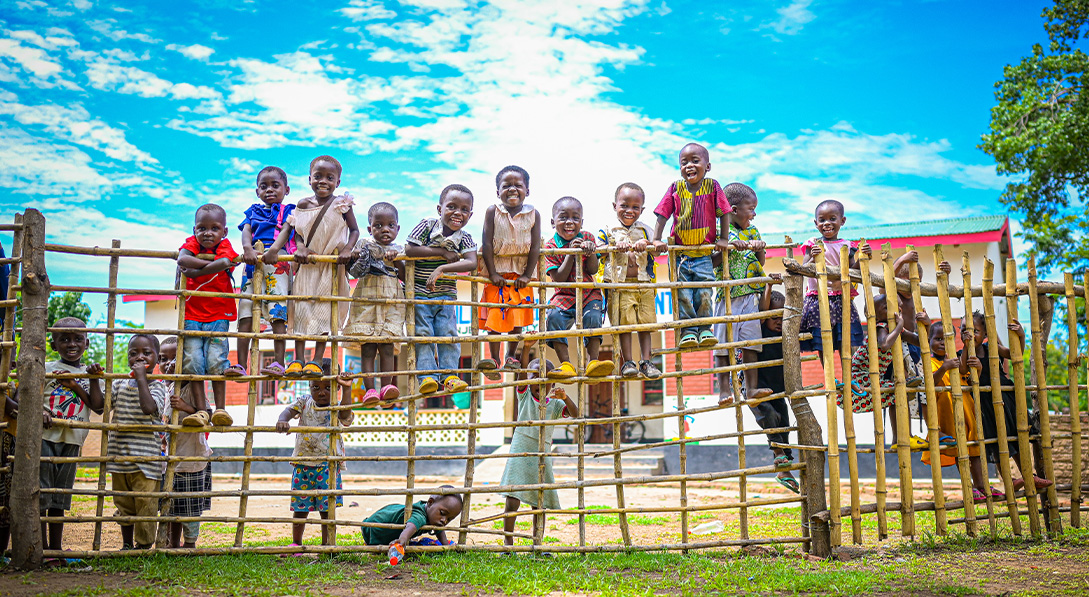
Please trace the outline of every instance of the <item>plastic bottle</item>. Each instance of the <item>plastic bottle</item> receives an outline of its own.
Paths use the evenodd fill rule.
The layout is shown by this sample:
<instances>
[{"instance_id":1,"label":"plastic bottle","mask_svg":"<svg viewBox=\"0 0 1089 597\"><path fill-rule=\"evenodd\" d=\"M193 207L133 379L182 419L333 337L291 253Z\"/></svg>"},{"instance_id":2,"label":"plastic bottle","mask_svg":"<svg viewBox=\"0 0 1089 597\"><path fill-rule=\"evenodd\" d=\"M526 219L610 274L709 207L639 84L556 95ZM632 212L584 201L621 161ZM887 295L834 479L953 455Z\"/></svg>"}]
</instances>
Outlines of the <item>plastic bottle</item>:
<instances>
[{"instance_id":1,"label":"plastic bottle","mask_svg":"<svg viewBox=\"0 0 1089 597\"><path fill-rule=\"evenodd\" d=\"M697 526L692 530L692 534L697 535L708 535L718 533L724 531L724 524L718 520L713 520Z\"/></svg>"},{"instance_id":2,"label":"plastic bottle","mask_svg":"<svg viewBox=\"0 0 1089 597\"><path fill-rule=\"evenodd\" d=\"M405 554L404 548L399 544L396 543L391 545L387 554L389 559L389 565L394 566L399 565Z\"/></svg>"}]
</instances>

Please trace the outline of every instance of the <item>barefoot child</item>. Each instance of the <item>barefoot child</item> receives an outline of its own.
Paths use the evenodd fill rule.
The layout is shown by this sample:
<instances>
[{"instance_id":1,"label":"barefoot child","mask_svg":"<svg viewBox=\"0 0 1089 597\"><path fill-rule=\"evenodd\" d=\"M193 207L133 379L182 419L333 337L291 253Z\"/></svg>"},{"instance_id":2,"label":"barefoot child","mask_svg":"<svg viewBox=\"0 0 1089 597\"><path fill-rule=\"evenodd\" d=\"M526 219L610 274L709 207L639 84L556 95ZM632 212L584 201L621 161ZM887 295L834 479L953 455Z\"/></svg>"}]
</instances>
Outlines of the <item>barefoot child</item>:
<instances>
[{"instance_id":1,"label":"barefoot child","mask_svg":"<svg viewBox=\"0 0 1089 597\"><path fill-rule=\"evenodd\" d=\"M763 429L773 429L789 427L789 414L790 408L785 397L780 397L749 406L759 426ZM783 374L783 365L758 368L758 377L755 383L757 387L766 388L774 394L785 393L785 384ZM761 311L784 308L786 298L780 293L772 290L772 284L764 286L760 307ZM782 342L765 344L760 352L756 353L757 362L779 360L783 359ZM782 336L782 317L762 319L761 332L764 338ZM771 447L774 457L773 463L778 468L787 468L794 459L790 448ZM800 492L798 483L789 470L777 472L776 480L786 488L796 493ZM768 443L789 444L789 432L767 434Z\"/></svg>"},{"instance_id":2,"label":"barefoot child","mask_svg":"<svg viewBox=\"0 0 1089 597\"><path fill-rule=\"evenodd\" d=\"M176 464L172 488L174 493L207 492L213 491L210 461L183 461ZM170 402L163 419L170 422L174 410L178 411L182 417L208 411L207 402L198 403L191 389L194 383L186 382L176 383L165 381ZM209 457L213 454L207 442L207 432L184 432L178 434L174 455L184 457ZM199 537L200 521L169 522L169 535L170 547L195 548ZM173 497L169 516L186 517L200 517L205 511L210 510L211 497ZM174 374L176 363L177 338L169 337L160 344L159 364L160 372L167 375Z\"/></svg>"},{"instance_id":3,"label":"barefoot child","mask_svg":"<svg viewBox=\"0 0 1089 597\"><path fill-rule=\"evenodd\" d=\"M179 249L178 266L186 278L186 289L213 292L234 293L234 286L230 271L235 267L232 260L238 256L227 238L226 214L222 207L214 204L205 204L196 211L193 233ZM182 373L193 375L222 375L231 366L228 359L229 349L226 337L222 336L184 337ZM225 334L236 316L235 299L228 297L212 297L190 296L185 299L185 330ZM219 426L231 426L234 420L225 409L225 380L211 381L216 409L211 418L211 424ZM183 425L202 426L208 423L207 418L194 415L183 419ZM193 392L198 403L206 402L204 383L194 383ZM207 260L197 255L209 255L211 260Z\"/></svg>"},{"instance_id":4,"label":"barefoot child","mask_svg":"<svg viewBox=\"0 0 1089 597\"><path fill-rule=\"evenodd\" d=\"M535 302L527 283L535 276L541 242L541 224L540 213L524 201L529 193L529 174L520 167L512 165L501 170L496 177L498 205L489 206L485 214L481 250L482 261L481 272L492 282L484 286L481 301L489 303L530 304ZM480 312L480 329L493 333L507 333L520 334L523 327L533 323L534 311L530 309L510 309L481 307ZM510 340L505 358L501 356L500 342L489 342L491 358L482 359L476 366L480 370L493 371L499 367L498 361L502 358L502 369L520 369L522 354L515 354L519 342ZM487 374L492 379L498 379L498 374Z\"/></svg>"},{"instance_id":5,"label":"barefoot child","mask_svg":"<svg viewBox=\"0 0 1089 597\"><path fill-rule=\"evenodd\" d=\"M602 280L607 283L629 283L651 284L655 282L654 255L662 252L664 245L652 243L653 230L638 219L644 209L645 197L643 189L634 183L627 182L620 185L615 191L613 205L619 224L600 230L597 241L601 245L616 247L617 251L606 254ZM610 290L606 292L606 303L611 325L620 326L657 323L655 301L657 291L652 288ZM636 366L631 332L620 334L621 376L627 378L642 376L648 379L658 379L662 373L651 361L651 331L638 332L641 359Z\"/></svg>"},{"instance_id":6,"label":"barefoot child","mask_svg":"<svg viewBox=\"0 0 1089 597\"><path fill-rule=\"evenodd\" d=\"M381 202L373 204L368 212L368 229L371 239L361 239L353 253L354 258L349 267L350 275L358 279L353 295L354 298L400 299L405 297L401 281L405 275L404 261L394 261L404 248L394 242L400 229L398 211L392 204ZM404 304L360 303L352 302L350 309L348 325L344 328L344 334L378 337L399 337L403 335L406 308ZM393 343L364 342L361 346L362 373L375 373L375 356L379 356L379 370L386 372L397 370ZM366 389L362 405L372 407L380 400L394 400L400 396L396 376L387 376L381 379L370 376L362 378Z\"/></svg>"},{"instance_id":7,"label":"barefoot child","mask_svg":"<svg viewBox=\"0 0 1089 597\"><path fill-rule=\"evenodd\" d=\"M516 386L517 421L532 421L541 420L540 409L541 393L545 395L545 420L553 420L562 417L578 418L578 406L560 388L550 389L551 385L546 383ZM507 459L506 466L500 482L501 486L547 484L554 483L551 459L546 457L543 479L539 477L539 456L515 456ZM544 504L538 504L538 490L517 491L499 494L506 497L505 507L504 530L509 533L514 533L516 516L509 514L516 513L523 502L535 508L560 509L558 494L555 489L546 489L544 493ZM520 426L515 428L510 450L511 454L540 452L540 434L543 430L545 437L544 453L551 452L552 439L556 426ZM537 358L528 364L529 373L524 377L528 382L537 379L540 363ZM546 377L553 368L553 363L545 361ZM513 545L513 536L507 535L503 539L506 545ZM543 517L534 516L534 536L538 533L538 519Z\"/></svg>"},{"instance_id":8,"label":"barefoot child","mask_svg":"<svg viewBox=\"0 0 1089 597\"><path fill-rule=\"evenodd\" d=\"M409 234L405 250L406 256L428 258L415 262L414 281L415 299L456 300L456 280L440 277L446 274L477 270L477 245L464 228L472 214L474 198L470 190L459 184L451 184L442 190L437 209L440 218L425 218ZM439 388L439 371L444 372L443 386L446 393L454 394L469 386L456 375L461 351L461 344L417 344L417 370L435 372L418 375L419 394L435 393ZM457 337L456 309L453 305L431 304L416 304L415 309L415 334L424 337Z\"/></svg>"},{"instance_id":9,"label":"barefoot child","mask_svg":"<svg viewBox=\"0 0 1089 597\"><path fill-rule=\"evenodd\" d=\"M728 272L722 272L722 263L718 264L717 278L735 280L765 276L763 268L766 244L761 238L759 231L751 223L756 216L757 197L754 191L746 185L735 182L727 185L723 190L732 209L729 233L729 254L723 253L718 256L720 260L725 256L729 266ZM728 291L732 316L757 313L766 285L762 283L753 283L730 287ZM738 342L761 338L761 320L748 320L732 324L733 338L727 338L727 323L714 324L714 331L717 343ZM771 389L758 384L758 369L746 369L744 373L746 399L750 400L768 396L773 393ZM729 372L719 373L719 404L731 404L733 399ZM763 345L741 347L742 363L749 364L756 362ZM725 304L727 288L719 288L716 293L715 316L722 316L726 314ZM716 368L728 366L729 349L715 349Z\"/></svg>"},{"instance_id":10,"label":"barefoot child","mask_svg":"<svg viewBox=\"0 0 1089 597\"><path fill-rule=\"evenodd\" d=\"M292 490L329 490L330 463L320 459L330 456L330 432L297 432L292 457L304 459L293 463L294 469L291 486ZM330 379L310 379L309 384L311 395L303 395L282 412L276 424L276 431L290 433L290 421L298 416L301 427L332 427L332 410L318 410L314 407L328 407L331 402L332 392ZM294 519L306 519L310 511L318 511L321 519L328 519L329 496L293 496L290 501ZM342 387L340 406L351 405L351 386L350 377L342 372L336 382ZM301 546L305 528L304 523L294 523L292 527L292 546ZM336 461L335 466L335 490L342 490L341 473L345 467L343 461ZM335 529L327 525L322 525L322 545L330 545ZM349 425L352 418L351 410L338 410L337 422L341 425ZM321 375L331 376L331 360L324 357L321 364ZM335 456L345 456L343 438L338 435L335 450ZM341 506L343 501L340 495L336 497L336 506Z\"/></svg>"},{"instance_id":11,"label":"barefoot child","mask_svg":"<svg viewBox=\"0 0 1089 597\"><path fill-rule=\"evenodd\" d=\"M718 181L705 177L711 166L707 149L700 144L690 143L682 148L679 159L682 178L671 185L654 211L658 215L654 241L659 248L667 221L673 217L670 239L672 244L689 246L715 244L719 250L725 250L729 234L729 215L731 208ZM712 282L714 278L711 250L698 249L679 252L676 256L677 282ZM711 288L677 288L678 320L711 317L713 306ZM688 349L700 346L714 346L717 342L709 324L680 328L678 348Z\"/></svg>"},{"instance_id":12,"label":"barefoot child","mask_svg":"<svg viewBox=\"0 0 1089 597\"><path fill-rule=\"evenodd\" d=\"M551 255L546 258L546 274L555 282L583 282L592 283L599 266L596 250L596 243L592 234L582 230L583 218L583 205L573 197L564 197L556 201L552 209L552 224L556 233L545 245L546 249L578 249L582 254ZM567 330L573 326L576 316L576 288L556 288L549 302L554 308L550 310L546 321L547 331ZM582 289L583 309L581 315L584 329L600 329L603 325L603 296L599 288ZM585 372L587 377L602 377L610 375L615 367L612 360L598 360L601 336L584 337L588 361ZM557 379L568 379L578 375L575 366L571 363L567 339L561 337L547 340L547 344L556 352L561 364L551 372L550 377ZM576 280L576 262L582 260L582 280Z\"/></svg>"},{"instance_id":13,"label":"barefoot child","mask_svg":"<svg viewBox=\"0 0 1089 597\"><path fill-rule=\"evenodd\" d=\"M239 225L242 235L242 260L246 264L240 290L242 294L252 293L254 289L253 278L257 261L265 256L256 254L253 244L261 241L266 251L272 247L285 225L285 221L294 211L296 205L282 203L289 190L286 173L276 166L267 166L258 173L256 192L262 203L252 205L246 210L244 219ZM277 262L265 268L265 282L263 295L287 296L291 280L291 262ZM262 320L270 324L275 334L285 334L288 316L286 301L266 302L261 305ZM284 361L286 340L276 339L274 343L274 361L260 369L261 374L276 377L285 375ZM250 343L250 338L239 337L236 351L238 363L223 373L228 376L246 376ZM238 304L238 332L248 332L252 330L252 303L249 299L241 298ZM285 255L291 253L286 248L282 248L273 255ZM289 231L288 247L293 247L293 233Z\"/></svg>"},{"instance_id":14,"label":"barefoot child","mask_svg":"<svg viewBox=\"0 0 1089 597\"><path fill-rule=\"evenodd\" d=\"M366 545L392 545L397 544L402 546L424 544L434 544L427 538L412 540L421 535L434 534L439 545L448 545L454 543L448 540L443 529L423 530L425 526L444 527L452 520L461 514L463 506L462 495L456 494L433 495L427 500L413 503L409 521L405 522L405 503L390 504L381 508L363 522L390 526L362 526L362 534ZM442 485L441 489L454 489L453 485Z\"/></svg>"},{"instance_id":15,"label":"barefoot child","mask_svg":"<svg viewBox=\"0 0 1089 597\"><path fill-rule=\"evenodd\" d=\"M274 265L280 250L287 244L293 231L295 235L297 272L294 281L293 294L302 296L331 295L334 275L338 281L337 291L340 296L348 296L349 287L344 264L349 262L359 234L353 209L354 201L350 195L335 196L335 191L340 185L342 170L341 164L330 155L316 157L310 164L309 184L315 194L300 201L293 213L286 218L287 225L281 231L274 244L266 252L262 260L269 265ZM295 300L293 319L293 333L309 335L328 335L332 328L332 311L330 302L325 301ZM312 359L304 364L306 340L295 340L294 359L288 366L284 374L290 377L319 377L326 344L324 340L316 342ZM337 263L310 262L310 254L321 255L338 255ZM342 328L349 310L341 303L337 325Z\"/></svg>"},{"instance_id":16,"label":"barefoot child","mask_svg":"<svg viewBox=\"0 0 1089 597\"><path fill-rule=\"evenodd\" d=\"M54 419L89 422L91 412L101 414L105 405L101 381L84 377L75 379L49 379L45 387L41 457L75 457L79 455L89 430L51 424ZM58 355L58 360L46 363L44 370L55 374L74 373L88 375L101 375L103 367L96 363L86 365L81 362L89 343L85 331L62 331L50 333L50 346ZM77 463L42 462L40 464L40 489L73 489ZM42 516L61 517L71 508L72 495L42 491L40 495L40 512ZM47 524L42 522L43 549L61 550L64 523L58 522ZM86 323L78 318L65 317L52 324L56 328L87 328ZM16 429L13 425L9 430L13 435ZM14 403L17 408L18 394Z\"/></svg>"},{"instance_id":17,"label":"barefoot child","mask_svg":"<svg viewBox=\"0 0 1089 597\"><path fill-rule=\"evenodd\" d=\"M158 360L159 342L155 336L148 334L133 334L128 345L128 364L132 371L131 379L118 379L113 382L113 396L114 406L112 422L122 425L162 426L168 399L166 384L160 380L148 380L147 375L153 372ZM114 492L159 492L165 469L164 462L124 462L112 461L105 464L106 471L110 473ZM149 457L161 456L163 433L155 431L109 431L107 452L108 456ZM121 522L122 549L150 549L155 541L156 522ZM155 497L136 497L125 495L117 495L112 498L121 516L135 516L148 517L157 515L159 499Z\"/></svg>"}]
</instances>

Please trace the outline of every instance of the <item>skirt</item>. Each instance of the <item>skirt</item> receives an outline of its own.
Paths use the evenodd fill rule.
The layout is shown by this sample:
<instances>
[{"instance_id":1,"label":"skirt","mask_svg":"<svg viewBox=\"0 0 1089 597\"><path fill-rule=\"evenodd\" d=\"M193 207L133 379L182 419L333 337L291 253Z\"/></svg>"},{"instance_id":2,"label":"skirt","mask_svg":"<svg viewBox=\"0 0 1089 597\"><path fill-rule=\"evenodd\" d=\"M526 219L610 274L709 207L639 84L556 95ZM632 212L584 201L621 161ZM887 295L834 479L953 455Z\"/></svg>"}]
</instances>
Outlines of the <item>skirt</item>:
<instances>
[{"instance_id":1,"label":"skirt","mask_svg":"<svg viewBox=\"0 0 1089 597\"><path fill-rule=\"evenodd\" d=\"M173 492L177 493L190 492L210 492L212 488L211 463L202 470L195 472L175 472L173 484ZM181 497L183 498L173 498L169 515L188 517L200 516L205 511L210 510L211 504L211 497Z\"/></svg>"},{"instance_id":2,"label":"skirt","mask_svg":"<svg viewBox=\"0 0 1089 597\"><path fill-rule=\"evenodd\" d=\"M357 303L353 302L350 307L348 323L344 330L345 335L355 335L385 337L402 337L406 311L406 304ZM402 299L405 297L403 289L397 278L389 276L367 275L358 281L352 296L358 298Z\"/></svg>"}]
</instances>

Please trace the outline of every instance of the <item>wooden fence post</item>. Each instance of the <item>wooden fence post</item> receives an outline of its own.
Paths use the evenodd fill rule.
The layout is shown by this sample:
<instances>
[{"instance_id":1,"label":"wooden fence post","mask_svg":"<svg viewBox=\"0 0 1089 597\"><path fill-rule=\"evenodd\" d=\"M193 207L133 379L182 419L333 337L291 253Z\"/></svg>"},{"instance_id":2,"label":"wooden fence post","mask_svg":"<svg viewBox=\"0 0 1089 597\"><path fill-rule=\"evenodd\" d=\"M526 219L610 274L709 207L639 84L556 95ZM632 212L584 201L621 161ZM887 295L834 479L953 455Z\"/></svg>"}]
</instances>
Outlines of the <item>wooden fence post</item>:
<instances>
[{"instance_id":1,"label":"wooden fence post","mask_svg":"<svg viewBox=\"0 0 1089 597\"><path fill-rule=\"evenodd\" d=\"M10 504L12 523L12 566L21 569L36 569L41 565L43 546L39 508L40 496L39 474L41 451L43 396L45 384L45 364L50 286L45 266L45 220L43 215L35 209L26 209L23 218L23 276L21 281L23 322L18 360L20 404Z\"/></svg>"},{"instance_id":2,"label":"wooden fence post","mask_svg":"<svg viewBox=\"0 0 1089 597\"><path fill-rule=\"evenodd\" d=\"M782 336L783 342L784 385L788 395L801 391L803 385L802 381L799 339L802 309L802 275L787 273L784 277L786 297ZM803 489L806 495L807 508L811 515L828 510L825 489L825 452L818 450L803 450L800 455L806 465ZM820 447L825 446L821 428L806 399L797 400L792 398L790 403L798 429L799 444ZM830 556L830 536L827 522L810 517L810 553L823 558Z\"/></svg>"}]
</instances>

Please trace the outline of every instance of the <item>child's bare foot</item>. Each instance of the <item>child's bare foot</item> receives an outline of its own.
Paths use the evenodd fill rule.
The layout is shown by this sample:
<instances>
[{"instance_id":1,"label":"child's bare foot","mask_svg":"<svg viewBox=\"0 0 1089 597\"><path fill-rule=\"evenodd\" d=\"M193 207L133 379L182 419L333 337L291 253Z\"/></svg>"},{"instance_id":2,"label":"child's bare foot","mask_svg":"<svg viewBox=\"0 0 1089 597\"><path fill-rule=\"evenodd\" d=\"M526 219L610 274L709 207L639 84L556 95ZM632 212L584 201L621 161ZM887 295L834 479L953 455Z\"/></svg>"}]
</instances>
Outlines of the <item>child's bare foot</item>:
<instances>
[{"instance_id":1,"label":"child's bare foot","mask_svg":"<svg viewBox=\"0 0 1089 597\"><path fill-rule=\"evenodd\" d=\"M733 405L735 401L734 397L731 395L720 396L718 404L721 406L726 406Z\"/></svg>"},{"instance_id":2,"label":"child's bare foot","mask_svg":"<svg viewBox=\"0 0 1089 597\"><path fill-rule=\"evenodd\" d=\"M767 388L756 388L747 392L746 400L753 400L763 398L770 396L774 393L771 389Z\"/></svg>"}]
</instances>

